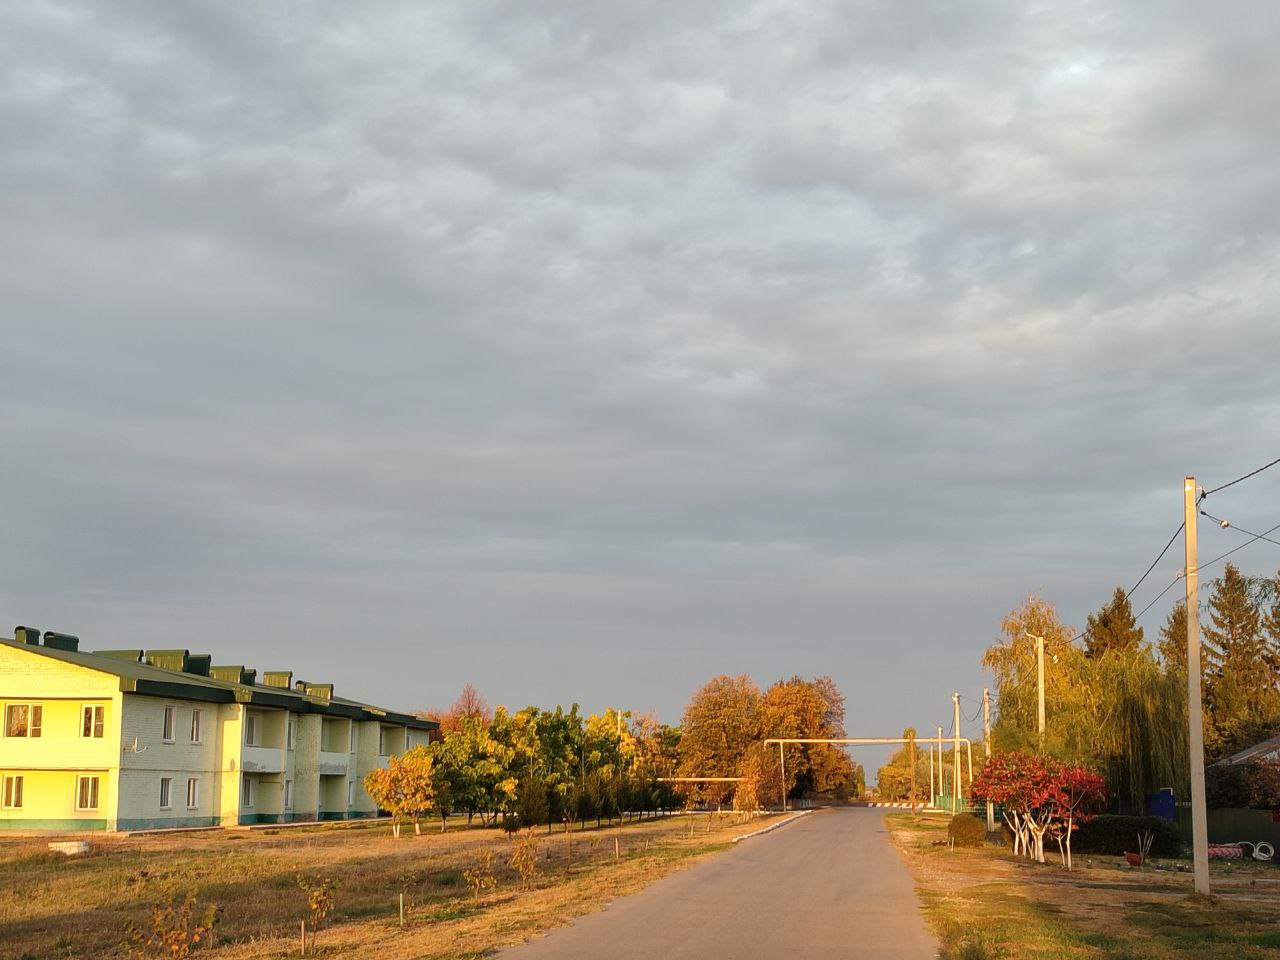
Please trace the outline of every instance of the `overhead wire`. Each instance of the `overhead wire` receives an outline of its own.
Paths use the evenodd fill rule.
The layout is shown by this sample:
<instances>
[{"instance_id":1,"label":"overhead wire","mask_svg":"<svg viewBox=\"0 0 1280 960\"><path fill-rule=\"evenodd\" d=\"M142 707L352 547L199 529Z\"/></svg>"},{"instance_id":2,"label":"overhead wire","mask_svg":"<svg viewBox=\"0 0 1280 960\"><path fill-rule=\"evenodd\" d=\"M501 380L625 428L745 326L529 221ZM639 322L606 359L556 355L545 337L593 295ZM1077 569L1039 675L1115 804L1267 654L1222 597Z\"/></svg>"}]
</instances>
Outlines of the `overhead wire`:
<instances>
[{"instance_id":1,"label":"overhead wire","mask_svg":"<svg viewBox=\"0 0 1280 960\"><path fill-rule=\"evenodd\" d=\"M1215 493L1233 486L1258 474L1280 463L1280 457L1279 457L1233 480L1208 490L1203 491L1199 499L1202 500Z\"/></svg>"}]
</instances>

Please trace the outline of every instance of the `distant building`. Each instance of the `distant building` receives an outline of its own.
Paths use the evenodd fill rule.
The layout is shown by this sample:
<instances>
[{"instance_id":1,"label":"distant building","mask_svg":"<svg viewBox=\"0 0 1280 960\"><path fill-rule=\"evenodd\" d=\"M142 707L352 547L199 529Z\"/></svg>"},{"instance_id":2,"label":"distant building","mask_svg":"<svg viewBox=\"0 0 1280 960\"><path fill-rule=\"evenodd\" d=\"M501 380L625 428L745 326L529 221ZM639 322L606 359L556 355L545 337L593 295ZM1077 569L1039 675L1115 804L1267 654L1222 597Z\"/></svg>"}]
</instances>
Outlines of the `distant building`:
<instances>
[{"instance_id":1,"label":"distant building","mask_svg":"<svg viewBox=\"0 0 1280 960\"><path fill-rule=\"evenodd\" d=\"M1220 765L1234 765L1258 761L1273 761L1280 760L1280 734L1255 744L1220 761Z\"/></svg>"},{"instance_id":2,"label":"distant building","mask_svg":"<svg viewBox=\"0 0 1280 960\"><path fill-rule=\"evenodd\" d=\"M407 748L428 742L437 723L335 696L333 685L294 680L289 672L256 673L241 666L213 666L210 656L182 650L126 650L79 652L77 638L59 634L18 627L13 640L0 640L0 830L123 830L349 819L376 816L376 807L363 788L364 776Z\"/></svg>"}]
</instances>

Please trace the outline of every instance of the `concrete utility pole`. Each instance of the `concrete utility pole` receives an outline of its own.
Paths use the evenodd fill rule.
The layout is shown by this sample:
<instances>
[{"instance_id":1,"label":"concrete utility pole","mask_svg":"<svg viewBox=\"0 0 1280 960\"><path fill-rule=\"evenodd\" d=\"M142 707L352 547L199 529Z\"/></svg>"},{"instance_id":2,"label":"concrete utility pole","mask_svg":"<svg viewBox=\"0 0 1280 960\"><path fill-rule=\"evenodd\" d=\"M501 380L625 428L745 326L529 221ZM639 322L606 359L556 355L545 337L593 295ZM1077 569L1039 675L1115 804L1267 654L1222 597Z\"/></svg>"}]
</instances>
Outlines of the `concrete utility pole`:
<instances>
[{"instance_id":1,"label":"concrete utility pole","mask_svg":"<svg viewBox=\"0 0 1280 960\"><path fill-rule=\"evenodd\" d=\"M933 807L937 793L935 786L934 763L934 744L930 742L929 747L930 773L930 797L928 806Z\"/></svg>"},{"instance_id":2,"label":"concrete utility pole","mask_svg":"<svg viewBox=\"0 0 1280 960\"><path fill-rule=\"evenodd\" d=\"M1187 620L1187 650L1188 706L1192 818L1192 846L1194 870L1194 890L1207 896L1210 892L1208 853L1202 713L1200 628L1198 607L1197 490L1195 478L1187 475L1184 482L1185 596Z\"/></svg>"},{"instance_id":3,"label":"concrete utility pole","mask_svg":"<svg viewBox=\"0 0 1280 960\"><path fill-rule=\"evenodd\" d=\"M960 777L960 693L953 693L954 725L953 770L954 798L953 807L953 813L959 811L963 792Z\"/></svg>"},{"instance_id":4,"label":"concrete utility pole","mask_svg":"<svg viewBox=\"0 0 1280 960\"><path fill-rule=\"evenodd\" d=\"M1037 688L1038 698L1037 705L1038 741L1040 752L1044 751L1045 725L1045 641L1043 636L1027 634L1030 638L1035 640L1037 645Z\"/></svg>"},{"instance_id":5,"label":"concrete utility pole","mask_svg":"<svg viewBox=\"0 0 1280 960\"><path fill-rule=\"evenodd\" d=\"M910 789L911 793L910 800L912 813L916 811L916 749L915 742L914 727L909 742L909 758L911 774L911 784Z\"/></svg>"},{"instance_id":6,"label":"concrete utility pole","mask_svg":"<svg viewBox=\"0 0 1280 960\"><path fill-rule=\"evenodd\" d=\"M989 688L984 688L983 695L983 720L985 756L989 760L992 754L991 737L990 704L990 693ZM992 802L988 799L986 805L987 833L995 831L994 814L994 808Z\"/></svg>"},{"instance_id":7,"label":"concrete utility pole","mask_svg":"<svg viewBox=\"0 0 1280 960\"><path fill-rule=\"evenodd\" d=\"M937 728L939 784L939 795L945 794L945 769L943 763L943 753L942 749L943 739L943 728L939 725Z\"/></svg>"},{"instance_id":8,"label":"concrete utility pole","mask_svg":"<svg viewBox=\"0 0 1280 960\"><path fill-rule=\"evenodd\" d=\"M787 792L785 766L785 757L784 753L785 747L784 743L779 743L781 778L782 810L785 814L787 810Z\"/></svg>"}]
</instances>

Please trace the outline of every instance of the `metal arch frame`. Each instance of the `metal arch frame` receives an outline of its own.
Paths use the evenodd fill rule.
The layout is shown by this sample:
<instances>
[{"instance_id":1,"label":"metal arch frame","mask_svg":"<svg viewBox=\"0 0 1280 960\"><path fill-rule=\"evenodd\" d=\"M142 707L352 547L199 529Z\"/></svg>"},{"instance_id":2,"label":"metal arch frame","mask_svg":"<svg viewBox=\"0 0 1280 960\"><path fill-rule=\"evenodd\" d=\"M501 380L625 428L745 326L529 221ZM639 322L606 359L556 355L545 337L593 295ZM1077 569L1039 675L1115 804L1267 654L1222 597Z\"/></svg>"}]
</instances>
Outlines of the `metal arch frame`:
<instances>
[{"instance_id":1,"label":"metal arch frame","mask_svg":"<svg viewBox=\"0 0 1280 960\"><path fill-rule=\"evenodd\" d=\"M940 751L943 744L952 744L957 753L961 744L965 744L968 760L968 781L972 785L972 741L965 737L939 737L890 738L766 738L763 742L766 746L776 743L779 747L780 764L782 772L782 809L786 812L785 745L790 744L886 745L891 744L905 744L913 742L937 743ZM957 803L959 791L957 783Z\"/></svg>"}]
</instances>

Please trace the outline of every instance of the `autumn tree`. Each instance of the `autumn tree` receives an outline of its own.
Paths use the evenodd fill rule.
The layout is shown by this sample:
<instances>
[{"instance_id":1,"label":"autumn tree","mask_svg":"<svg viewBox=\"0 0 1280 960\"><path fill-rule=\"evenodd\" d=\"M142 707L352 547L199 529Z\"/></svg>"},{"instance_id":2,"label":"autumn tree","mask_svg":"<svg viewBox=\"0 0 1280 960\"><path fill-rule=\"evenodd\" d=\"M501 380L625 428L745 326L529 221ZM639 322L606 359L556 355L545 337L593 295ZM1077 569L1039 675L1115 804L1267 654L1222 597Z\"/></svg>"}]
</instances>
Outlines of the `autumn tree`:
<instances>
[{"instance_id":1,"label":"autumn tree","mask_svg":"<svg viewBox=\"0 0 1280 960\"><path fill-rule=\"evenodd\" d=\"M1097 658L1110 651L1123 652L1135 649L1142 643L1144 631L1136 622L1127 594L1121 587L1117 587L1111 600L1096 613L1087 616L1084 636L1087 656Z\"/></svg>"},{"instance_id":2,"label":"autumn tree","mask_svg":"<svg viewBox=\"0 0 1280 960\"><path fill-rule=\"evenodd\" d=\"M795 676L775 683L765 692L760 705L760 731L763 738L827 739L843 737L843 697L828 676L810 682ZM853 765L845 750L829 744L794 744L785 746L788 795L804 795L811 792L832 793L851 784L853 779Z\"/></svg>"},{"instance_id":3,"label":"autumn tree","mask_svg":"<svg viewBox=\"0 0 1280 960\"><path fill-rule=\"evenodd\" d=\"M400 755L389 757L387 767L373 770L363 779L365 790L379 808L391 814L393 835L399 838L401 822L406 819L412 820L416 834L420 835L420 819L428 814L437 801L437 775L434 758L426 746L417 746Z\"/></svg>"},{"instance_id":4,"label":"autumn tree","mask_svg":"<svg viewBox=\"0 0 1280 960\"><path fill-rule=\"evenodd\" d=\"M752 679L745 674L736 677L718 676L704 684L693 696L685 709L682 725L680 775L688 777L735 777L750 746L760 738L761 692ZM732 784L701 784L688 792L690 796L708 803L721 804L730 796Z\"/></svg>"},{"instance_id":5,"label":"autumn tree","mask_svg":"<svg viewBox=\"0 0 1280 960\"><path fill-rule=\"evenodd\" d=\"M1161 628L1158 646L1161 661L1166 668L1177 668L1185 674L1187 659L1187 615L1185 601L1179 601L1169 613L1166 622Z\"/></svg>"},{"instance_id":6,"label":"autumn tree","mask_svg":"<svg viewBox=\"0 0 1280 960\"><path fill-rule=\"evenodd\" d=\"M474 720L486 726L492 721L493 713L487 701L469 681L463 687L457 698L447 710L441 711L437 710L427 711L424 716L439 723L441 736L458 729L464 720Z\"/></svg>"},{"instance_id":7,"label":"autumn tree","mask_svg":"<svg viewBox=\"0 0 1280 960\"><path fill-rule=\"evenodd\" d=\"M479 716L464 716L456 727L429 748L435 762L437 783L444 801L439 808L466 812L469 826L475 814L479 813L486 819L509 807L516 797L516 779L510 769L513 750L495 739L490 732L490 725Z\"/></svg>"}]
</instances>

